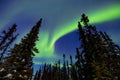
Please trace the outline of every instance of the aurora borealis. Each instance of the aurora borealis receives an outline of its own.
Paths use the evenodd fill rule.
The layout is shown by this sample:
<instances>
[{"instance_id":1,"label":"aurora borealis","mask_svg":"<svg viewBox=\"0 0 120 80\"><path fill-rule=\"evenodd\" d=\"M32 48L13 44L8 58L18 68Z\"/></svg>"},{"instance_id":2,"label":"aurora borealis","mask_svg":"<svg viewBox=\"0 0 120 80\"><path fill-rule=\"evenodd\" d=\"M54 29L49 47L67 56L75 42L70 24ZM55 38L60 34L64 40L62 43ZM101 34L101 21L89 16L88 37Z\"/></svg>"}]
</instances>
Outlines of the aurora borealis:
<instances>
[{"instance_id":1,"label":"aurora borealis","mask_svg":"<svg viewBox=\"0 0 120 80\"><path fill-rule=\"evenodd\" d=\"M16 23L18 26L18 30L17 30L20 35L16 42L18 43L23 36L32 28L39 18L43 18L43 21L42 26L40 30L40 34L39 37L40 37L39 41L36 42L37 45L36 45L40 52L38 55L37 53L34 59L34 63L40 64L46 62L50 63L61 57L63 53L75 55L74 51L76 47L79 47L79 45L77 45L79 36L75 36L77 35L76 29L77 31L77 22L78 22L80 18L82 13L84 13L88 16L90 20L90 24L96 25L100 30L103 30L108 32L112 37L115 42L120 43L120 35L119 37L120 31L119 25L120 21L120 0L99 0L101 1L95 0L20 0L22 1L14 0L1 0L0 3L0 31L2 31L4 29L8 29L12 24ZM71 36L70 38L70 34L74 35L73 37ZM76 44L73 44L69 41L74 41L72 42ZM67 43L71 43L71 48L70 45L70 44ZM65 50L62 49L64 48Z\"/></svg>"}]
</instances>

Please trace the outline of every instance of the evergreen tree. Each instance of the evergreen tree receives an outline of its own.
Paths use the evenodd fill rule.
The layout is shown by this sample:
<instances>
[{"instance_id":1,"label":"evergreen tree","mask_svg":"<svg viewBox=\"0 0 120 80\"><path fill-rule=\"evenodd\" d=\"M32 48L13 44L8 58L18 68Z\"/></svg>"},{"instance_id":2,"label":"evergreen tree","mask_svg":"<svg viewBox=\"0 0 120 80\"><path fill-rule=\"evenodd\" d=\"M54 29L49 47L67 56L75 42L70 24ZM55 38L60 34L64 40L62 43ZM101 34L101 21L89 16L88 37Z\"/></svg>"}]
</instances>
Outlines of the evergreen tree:
<instances>
[{"instance_id":1,"label":"evergreen tree","mask_svg":"<svg viewBox=\"0 0 120 80\"><path fill-rule=\"evenodd\" d=\"M5 59L9 54L9 52L8 52L10 48L10 45L14 42L18 35L19 34L15 35L14 34L16 30L16 26L18 25L14 24L11 28L10 27L8 31L5 31L5 29L2 33L1 37L0 35L0 80L4 77L2 76L6 76L4 75L6 74L4 66L6 62L6 59Z\"/></svg>"},{"instance_id":2,"label":"evergreen tree","mask_svg":"<svg viewBox=\"0 0 120 80\"><path fill-rule=\"evenodd\" d=\"M3 35L0 36L0 61L3 60L5 53L11 44L11 43L15 42L14 41L18 35L19 34L15 35L14 34L15 30L16 32L16 26L18 25L14 24L11 28L10 27L7 33L4 29L2 33Z\"/></svg>"},{"instance_id":3,"label":"evergreen tree","mask_svg":"<svg viewBox=\"0 0 120 80\"><path fill-rule=\"evenodd\" d=\"M81 44L81 48L78 50L77 51L76 60L77 58L76 65L77 69L79 73L78 75L82 77L80 78L83 80L110 80L119 79L120 69L120 50L119 46L112 42L112 38L111 40L108 35L107 34L107 33L99 31L97 31L95 26L90 25L88 22L89 22L88 17L84 14L83 13L81 20L81 22L78 22L78 26L81 39L80 38ZM81 26L81 23L85 24L84 25L84 27Z\"/></svg>"},{"instance_id":4,"label":"evergreen tree","mask_svg":"<svg viewBox=\"0 0 120 80\"><path fill-rule=\"evenodd\" d=\"M68 73L67 75L67 70L66 59L65 60L66 56L67 55L63 54L63 64L61 76L62 80L68 80L69 78Z\"/></svg>"},{"instance_id":5,"label":"evergreen tree","mask_svg":"<svg viewBox=\"0 0 120 80\"><path fill-rule=\"evenodd\" d=\"M6 78L12 80L30 80L32 79L33 69L33 63L32 59L35 54L34 53L34 52L38 53L38 51L36 47L35 46L35 41L39 39L38 38L39 28L40 28L42 19L40 19L34 27L33 25L33 27L29 33L23 38L22 39L20 43L15 45L13 49L10 50L11 54L8 58L7 56L7 61L5 66L4 66L8 73L4 78ZM8 74L9 75L11 75L11 79L10 76L8 78Z\"/></svg>"},{"instance_id":6,"label":"evergreen tree","mask_svg":"<svg viewBox=\"0 0 120 80\"><path fill-rule=\"evenodd\" d=\"M36 71L35 75L33 80L41 80L41 68L38 68L40 69Z\"/></svg>"}]
</instances>

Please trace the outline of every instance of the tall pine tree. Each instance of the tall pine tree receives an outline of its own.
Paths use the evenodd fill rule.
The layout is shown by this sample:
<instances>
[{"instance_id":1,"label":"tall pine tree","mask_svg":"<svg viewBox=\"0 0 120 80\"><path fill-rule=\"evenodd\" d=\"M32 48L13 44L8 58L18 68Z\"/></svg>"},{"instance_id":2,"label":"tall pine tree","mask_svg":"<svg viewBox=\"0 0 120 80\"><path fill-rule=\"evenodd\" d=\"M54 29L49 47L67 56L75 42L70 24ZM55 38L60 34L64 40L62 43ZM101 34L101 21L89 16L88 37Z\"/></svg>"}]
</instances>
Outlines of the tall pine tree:
<instances>
[{"instance_id":1,"label":"tall pine tree","mask_svg":"<svg viewBox=\"0 0 120 80\"><path fill-rule=\"evenodd\" d=\"M120 70L120 47L113 42L112 41L107 34L107 33L99 31L97 31L95 26L90 25L89 22L88 17L84 14L83 14L81 19L81 22L79 22L78 21L78 26L81 39L80 38L81 44L81 48L78 50L77 51L76 60L77 58L76 65L77 69L79 73L78 72L79 77L80 75L82 80L118 80L120 77L119 78ZM81 26L81 23L82 22L84 25L84 27Z\"/></svg>"},{"instance_id":2,"label":"tall pine tree","mask_svg":"<svg viewBox=\"0 0 120 80\"><path fill-rule=\"evenodd\" d=\"M17 25L15 24L10 28L9 27L8 31L3 30L3 31L0 37L0 80L2 79L5 74L6 74L4 70L5 70L4 68L5 62L6 64L6 59L5 58L10 55L9 54L10 47L15 40L17 38L18 34L16 35L14 34L16 30Z\"/></svg>"},{"instance_id":3,"label":"tall pine tree","mask_svg":"<svg viewBox=\"0 0 120 80\"><path fill-rule=\"evenodd\" d=\"M8 75L4 76L4 78L14 80L30 80L32 79L33 69L33 63L32 59L35 54L34 53L34 52L38 53L38 51L36 47L35 48L35 44L36 46L35 41L38 40L39 29L41 25L42 19L40 19L34 27L33 25L33 27L29 33L23 38L22 39L20 43L15 45L13 49L9 52L11 52L11 54L8 58L7 56L7 62L5 68L7 70L7 74Z\"/></svg>"},{"instance_id":4,"label":"tall pine tree","mask_svg":"<svg viewBox=\"0 0 120 80\"><path fill-rule=\"evenodd\" d=\"M6 50L7 52L10 46L14 41L18 35L19 34L15 35L14 34L16 30L17 25L15 23L11 28L10 27L8 31L3 30L2 33L2 35L0 35L0 61L2 61L5 56ZM7 55L7 54L6 53L6 55Z\"/></svg>"}]
</instances>

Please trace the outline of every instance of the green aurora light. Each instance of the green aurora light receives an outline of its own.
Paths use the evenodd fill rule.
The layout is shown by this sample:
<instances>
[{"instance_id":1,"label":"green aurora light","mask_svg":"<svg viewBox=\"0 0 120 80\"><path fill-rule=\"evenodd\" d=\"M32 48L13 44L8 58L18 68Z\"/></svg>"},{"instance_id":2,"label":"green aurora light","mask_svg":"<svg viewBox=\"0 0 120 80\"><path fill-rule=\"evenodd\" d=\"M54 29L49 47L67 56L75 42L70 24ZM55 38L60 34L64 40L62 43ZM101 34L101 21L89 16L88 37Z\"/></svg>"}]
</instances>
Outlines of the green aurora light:
<instances>
[{"instance_id":1,"label":"green aurora light","mask_svg":"<svg viewBox=\"0 0 120 80\"><path fill-rule=\"evenodd\" d=\"M55 42L63 36L77 29L78 28L77 25L77 21L80 19L76 20L78 19L75 20L70 22L70 23L63 25L60 26L56 28L56 30L51 34L53 34L51 38L51 40L49 40L49 34L51 33L47 32L40 32L40 40L36 43L37 45L36 47L39 49L40 53L36 54L35 58L36 57L44 57L49 58L58 56L55 54L54 46ZM120 17L120 5L118 4L119 5L108 6L110 7L100 9L100 10L95 11L89 14L88 15L90 20L90 24L96 24L105 22L110 21L117 19L119 19Z\"/></svg>"}]
</instances>

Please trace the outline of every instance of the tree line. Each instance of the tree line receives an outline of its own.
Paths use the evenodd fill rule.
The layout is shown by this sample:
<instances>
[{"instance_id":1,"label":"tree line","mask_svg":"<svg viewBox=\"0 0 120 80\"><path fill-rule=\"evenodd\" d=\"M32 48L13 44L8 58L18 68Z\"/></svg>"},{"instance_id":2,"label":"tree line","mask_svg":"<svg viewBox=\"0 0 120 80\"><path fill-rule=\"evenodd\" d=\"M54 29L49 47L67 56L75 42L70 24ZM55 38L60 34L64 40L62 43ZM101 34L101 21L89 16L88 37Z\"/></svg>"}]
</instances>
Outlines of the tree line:
<instances>
[{"instance_id":1,"label":"tree line","mask_svg":"<svg viewBox=\"0 0 120 80\"><path fill-rule=\"evenodd\" d=\"M10 45L14 42L18 35L18 34L15 33L17 25L15 24L10 28L6 31L4 30L0 36L0 80L119 80L120 78L119 73L120 75L120 47L112 41L112 40L106 32L99 31L95 28L97 27L90 24L89 25L89 20L87 16L84 14L83 13L80 20L78 23L78 29L80 37L79 41L81 43L79 48L76 48L75 62L74 60L73 62L73 56L70 55L69 60L66 60L66 56L67 55L63 54L63 64L59 59L58 62L53 65L51 64L45 64L42 66L33 74L33 60L32 60L35 55L34 52L37 53L39 53L37 48L34 46L36 45L35 43L38 39L39 30L41 26L42 20L43 19L40 19L27 35L22 38L20 43L19 44L15 44L13 48L10 48Z\"/></svg>"}]
</instances>

